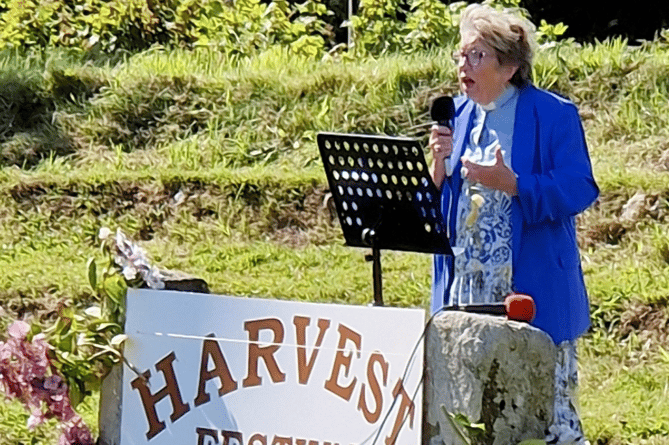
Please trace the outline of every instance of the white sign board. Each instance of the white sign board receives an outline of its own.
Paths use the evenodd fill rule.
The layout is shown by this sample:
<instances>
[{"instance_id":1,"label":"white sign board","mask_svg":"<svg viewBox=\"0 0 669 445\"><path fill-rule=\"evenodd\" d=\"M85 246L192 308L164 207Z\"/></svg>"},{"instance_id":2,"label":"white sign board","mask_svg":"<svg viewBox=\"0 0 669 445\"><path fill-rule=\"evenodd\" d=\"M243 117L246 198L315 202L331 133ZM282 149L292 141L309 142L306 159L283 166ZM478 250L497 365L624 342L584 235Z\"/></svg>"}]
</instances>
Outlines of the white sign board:
<instances>
[{"instance_id":1,"label":"white sign board","mask_svg":"<svg viewBox=\"0 0 669 445\"><path fill-rule=\"evenodd\" d=\"M135 369L124 366L122 404L121 445L364 445L416 445L421 442L423 351L422 335L425 323L424 310L308 303L175 292L130 289L127 298L127 307L125 356Z\"/></svg>"}]
</instances>

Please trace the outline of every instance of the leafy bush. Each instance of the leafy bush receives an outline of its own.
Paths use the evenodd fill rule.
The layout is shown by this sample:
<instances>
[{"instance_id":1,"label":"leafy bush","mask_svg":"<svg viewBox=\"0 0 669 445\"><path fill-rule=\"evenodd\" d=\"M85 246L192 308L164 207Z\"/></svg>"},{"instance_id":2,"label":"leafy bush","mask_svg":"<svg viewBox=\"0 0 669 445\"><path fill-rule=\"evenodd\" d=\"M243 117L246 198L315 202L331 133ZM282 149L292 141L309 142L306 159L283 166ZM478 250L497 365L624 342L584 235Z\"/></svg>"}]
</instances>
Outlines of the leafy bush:
<instances>
[{"instance_id":1,"label":"leafy bush","mask_svg":"<svg viewBox=\"0 0 669 445\"><path fill-rule=\"evenodd\" d=\"M79 0L72 2L56 0L37 1L29 0L12 0L7 4L8 10L1 16L2 31L0 39L3 45L16 48L27 47L72 47L86 50L97 49L104 51L113 51L119 49L137 50L145 48L148 42L160 42L165 39L163 24L158 15L161 11L153 11L145 0ZM169 6L170 2L160 3Z\"/></svg>"},{"instance_id":2,"label":"leafy bush","mask_svg":"<svg viewBox=\"0 0 669 445\"><path fill-rule=\"evenodd\" d=\"M232 7L218 0L211 0L205 3L199 16L194 21L197 30L193 33L196 46L209 45L228 53L250 54L259 49L265 49L274 44L287 44L298 53L303 53L315 56L321 54L325 43L323 36L331 34L326 25L316 17L327 14L327 8L322 4L309 0L293 9L287 0L275 0L268 4L255 0L237 0Z\"/></svg>"},{"instance_id":3,"label":"leafy bush","mask_svg":"<svg viewBox=\"0 0 669 445\"><path fill-rule=\"evenodd\" d=\"M307 0L299 4L286 0L235 0L170 0L157 2L149 0L10 0L4 9L0 3L0 48L38 48L65 47L95 53L111 53L121 50L135 52L157 45L186 48L209 47L228 55L250 56L276 45L283 45L295 53L314 58L321 57L335 45L333 26L326 22L333 13L319 0ZM343 25L351 27L355 55L378 55L390 52L407 52L452 46L458 39L458 18L467 3L462 1L445 4L440 0L362 0L355 15ZM543 23L539 33L547 40L555 39L565 32L565 25L550 25ZM519 9L523 15L527 13L519 8L520 0L489 0L489 4Z\"/></svg>"},{"instance_id":4,"label":"leafy bush","mask_svg":"<svg viewBox=\"0 0 669 445\"><path fill-rule=\"evenodd\" d=\"M361 54L381 54L390 52L407 51L437 46L452 46L458 39L458 22L457 17L462 10L466 6L466 2L456 2L446 6L439 0L416 0L406 9L406 3L402 0L362 0L358 14L351 19L350 25L353 30L353 41L357 52Z\"/></svg>"},{"instance_id":5,"label":"leafy bush","mask_svg":"<svg viewBox=\"0 0 669 445\"><path fill-rule=\"evenodd\" d=\"M262 3L258 0L240 0L233 2L222 0L171 0L155 2L150 0L43 0L12 0L7 3L5 12L0 7L0 47L21 48L67 47L85 51L109 53L120 50L139 51L157 44L185 47L212 46L227 53L239 53L248 54L259 49L264 49L275 43L288 44L296 51L314 55L322 51L326 40L331 34L329 28L318 17L328 14L327 7L315 1L309 0L294 7L285 0Z\"/></svg>"},{"instance_id":6,"label":"leafy bush","mask_svg":"<svg viewBox=\"0 0 669 445\"><path fill-rule=\"evenodd\" d=\"M432 48L446 48L454 46L459 41L459 17L469 2L457 1L446 4L440 0L414 0L407 6L406 0L362 0L358 14L352 18L349 25L353 30L355 49L360 54L379 54L397 52L411 53ZM563 36L567 28L563 23L552 25L543 20L538 30L538 36L541 43L552 42ZM489 0L484 3L500 8L508 8L528 18L528 12L521 8L521 0Z\"/></svg>"}]
</instances>

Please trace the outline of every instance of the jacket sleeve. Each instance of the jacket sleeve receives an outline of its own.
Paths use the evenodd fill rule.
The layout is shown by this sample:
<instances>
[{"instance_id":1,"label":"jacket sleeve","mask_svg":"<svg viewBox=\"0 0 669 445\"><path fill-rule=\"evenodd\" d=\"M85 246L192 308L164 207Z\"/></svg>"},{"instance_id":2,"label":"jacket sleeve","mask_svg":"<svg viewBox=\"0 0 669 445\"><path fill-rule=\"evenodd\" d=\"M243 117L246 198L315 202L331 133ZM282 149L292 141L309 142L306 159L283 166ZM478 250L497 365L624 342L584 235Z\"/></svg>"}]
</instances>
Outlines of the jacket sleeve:
<instances>
[{"instance_id":1,"label":"jacket sleeve","mask_svg":"<svg viewBox=\"0 0 669 445\"><path fill-rule=\"evenodd\" d=\"M582 125L576 108L573 104L565 102L554 102L549 110L538 111L538 128L544 129L537 134L534 164L531 174L520 174L517 178L518 198L524 222L532 223L553 221L578 214L592 204L598 195L599 191L594 179Z\"/></svg>"}]
</instances>

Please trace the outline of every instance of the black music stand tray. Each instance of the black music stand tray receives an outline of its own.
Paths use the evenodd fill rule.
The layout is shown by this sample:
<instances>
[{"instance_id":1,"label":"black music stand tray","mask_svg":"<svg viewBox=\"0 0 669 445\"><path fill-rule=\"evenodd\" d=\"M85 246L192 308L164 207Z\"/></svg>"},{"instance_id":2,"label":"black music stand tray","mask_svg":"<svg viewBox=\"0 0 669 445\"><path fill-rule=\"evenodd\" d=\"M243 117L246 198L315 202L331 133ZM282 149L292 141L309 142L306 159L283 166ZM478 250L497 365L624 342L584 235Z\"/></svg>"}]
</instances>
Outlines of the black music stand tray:
<instances>
[{"instance_id":1,"label":"black music stand tray","mask_svg":"<svg viewBox=\"0 0 669 445\"><path fill-rule=\"evenodd\" d=\"M372 255L366 259L373 260L374 305L383 306L380 255L380 249L398 250L453 255L447 236L446 227L442 219L440 207L440 193L430 177L421 146L417 140L401 137L330 133L319 133L317 137L319 150L346 242L348 246L372 248Z\"/></svg>"}]
</instances>

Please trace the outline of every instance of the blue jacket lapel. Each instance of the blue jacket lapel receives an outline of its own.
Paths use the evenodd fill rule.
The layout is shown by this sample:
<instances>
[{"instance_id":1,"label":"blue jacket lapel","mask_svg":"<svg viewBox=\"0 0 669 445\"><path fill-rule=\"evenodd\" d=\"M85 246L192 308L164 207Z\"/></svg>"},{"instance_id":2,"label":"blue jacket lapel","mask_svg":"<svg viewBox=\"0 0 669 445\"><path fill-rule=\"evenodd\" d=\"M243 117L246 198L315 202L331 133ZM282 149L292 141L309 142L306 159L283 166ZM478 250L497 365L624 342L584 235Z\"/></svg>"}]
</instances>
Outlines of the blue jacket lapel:
<instances>
[{"instance_id":1,"label":"blue jacket lapel","mask_svg":"<svg viewBox=\"0 0 669 445\"><path fill-rule=\"evenodd\" d=\"M526 174L531 173L534 162L537 132L536 126L538 122L533 99L535 88L530 85L521 89L516 108L513 137L512 158L512 169L517 174Z\"/></svg>"},{"instance_id":2,"label":"blue jacket lapel","mask_svg":"<svg viewBox=\"0 0 669 445\"><path fill-rule=\"evenodd\" d=\"M462 180L460 173L462 165L460 159L463 153L471 128L473 120L474 102L466 99L466 96L462 96L456 99L462 98L463 102L456 101L456 116L459 118L455 120L456 124L453 136L453 141L459 141L459 145L454 148L452 156L456 156L455 165L451 179L451 188L456 191L456 196L460 189ZM455 195L453 199L458 199Z\"/></svg>"},{"instance_id":3,"label":"blue jacket lapel","mask_svg":"<svg viewBox=\"0 0 669 445\"><path fill-rule=\"evenodd\" d=\"M446 209L450 210L450 214L444 214L445 218L449 225L450 240L451 244L455 241L455 237L456 211L462 180L460 172L463 165L460 160L473 122L473 117L474 103L466 98L466 96L460 96L455 98L456 114L455 125L453 129L453 141L459 141L458 146L453 147L453 155L455 163L452 175L449 178L448 183L449 191L444 190L449 196L442 194L442 198L446 198L442 202L442 213Z\"/></svg>"},{"instance_id":4,"label":"blue jacket lapel","mask_svg":"<svg viewBox=\"0 0 669 445\"><path fill-rule=\"evenodd\" d=\"M534 94L536 90L533 86L527 86L521 89L516 108L513 137L512 156L512 169L516 175L532 174L535 160L537 142L537 126L538 120L534 103ZM512 200L513 264L518 264L518 257L520 252L523 226L523 219L518 196Z\"/></svg>"}]
</instances>

